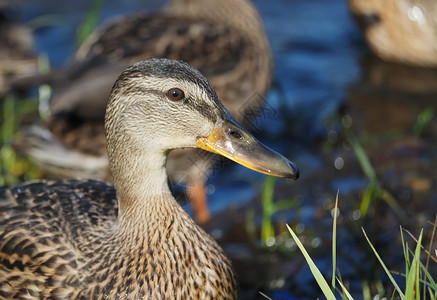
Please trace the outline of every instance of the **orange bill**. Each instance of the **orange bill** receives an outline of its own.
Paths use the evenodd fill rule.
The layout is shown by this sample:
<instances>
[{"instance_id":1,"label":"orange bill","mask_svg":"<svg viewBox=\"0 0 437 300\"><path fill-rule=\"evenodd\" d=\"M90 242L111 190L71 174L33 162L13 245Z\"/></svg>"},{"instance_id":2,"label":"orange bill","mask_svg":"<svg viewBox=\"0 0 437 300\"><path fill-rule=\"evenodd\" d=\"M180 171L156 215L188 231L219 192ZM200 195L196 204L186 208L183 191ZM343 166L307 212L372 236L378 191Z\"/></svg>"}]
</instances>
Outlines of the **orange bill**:
<instances>
[{"instance_id":1,"label":"orange bill","mask_svg":"<svg viewBox=\"0 0 437 300\"><path fill-rule=\"evenodd\" d=\"M225 119L221 124L217 126L209 136L205 137L199 137L196 147L217 154L221 155L255 171L272 176L296 179L299 177L299 172L295 164L280 154L262 144L258 141L249 133L232 120Z\"/></svg>"}]
</instances>

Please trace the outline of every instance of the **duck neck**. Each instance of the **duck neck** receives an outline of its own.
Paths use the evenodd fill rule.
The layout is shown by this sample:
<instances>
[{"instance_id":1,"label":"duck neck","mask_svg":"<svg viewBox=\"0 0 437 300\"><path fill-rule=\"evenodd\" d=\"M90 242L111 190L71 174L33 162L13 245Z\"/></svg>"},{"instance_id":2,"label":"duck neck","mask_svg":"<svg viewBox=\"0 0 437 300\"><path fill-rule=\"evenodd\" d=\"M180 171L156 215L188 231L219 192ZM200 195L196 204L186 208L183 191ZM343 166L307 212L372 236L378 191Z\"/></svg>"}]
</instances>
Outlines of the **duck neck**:
<instances>
[{"instance_id":1,"label":"duck neck","mask_svg":"<svg viewBox=\"0 0 437 300\"><path fill-rule=\"evenodd\" d=\"M119 200L119 215L125 217L126 213L131 214L133 210L137 211L142 210L148 210L157 204L155 199L159 199L163 196L171 195L167 181L167 176L165 167L166 157L165 153L153 152L147 152L143 152L136 155L131 155L132 159L121 162L114 162L115 166L112 170L114 182Z\"/></svg>"}]
</instances>

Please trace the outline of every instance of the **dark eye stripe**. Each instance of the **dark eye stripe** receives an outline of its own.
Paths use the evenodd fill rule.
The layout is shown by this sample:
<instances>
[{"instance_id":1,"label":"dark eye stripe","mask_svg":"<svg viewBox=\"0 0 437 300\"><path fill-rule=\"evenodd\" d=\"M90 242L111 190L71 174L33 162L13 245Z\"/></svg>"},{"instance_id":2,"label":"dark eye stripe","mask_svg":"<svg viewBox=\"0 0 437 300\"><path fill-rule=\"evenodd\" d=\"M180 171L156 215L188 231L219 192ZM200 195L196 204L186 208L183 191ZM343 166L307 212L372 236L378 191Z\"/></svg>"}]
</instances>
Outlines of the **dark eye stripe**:
<instances>
[{"instance_id":1,"label":"dark eye stripe","mask_svg":"<svg viewBox=\"0 0 437 300\"><path fill-rule=\"evenodd\" d=\"M202 115L211 121L215 123L217 120L217 115L214 109L209 105L202 101L198 101L194 100L189 102L188 105L190 108L197 111Z\"/></svg>"},{"instance_id":2,"label":"dark eye stripe","mask_svg":"<svg viewBox=\"0 0 437 300\"><path fill-rule=\"evenodd\" d=\"M186 105L192 109L197 111L202 115L213 122L217 122L217 116L214 110L207 104L205 102L196 100L189 97L187 98L182 90L178 88L173 88L169 90L168 89L167 96L168 98L173 101L181 101L183 100Z\"/></svg>"}]
</instances>

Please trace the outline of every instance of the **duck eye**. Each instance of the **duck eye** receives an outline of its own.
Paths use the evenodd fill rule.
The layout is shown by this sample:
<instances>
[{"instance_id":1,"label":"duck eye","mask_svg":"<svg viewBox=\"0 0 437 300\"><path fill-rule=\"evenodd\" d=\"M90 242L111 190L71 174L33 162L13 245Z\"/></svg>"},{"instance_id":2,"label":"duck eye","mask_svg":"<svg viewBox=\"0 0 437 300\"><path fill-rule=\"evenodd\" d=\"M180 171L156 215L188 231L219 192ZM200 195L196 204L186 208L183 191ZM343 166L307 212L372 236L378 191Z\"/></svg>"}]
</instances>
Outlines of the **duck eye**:
<instances>
[{"instance_id":1,"label":"duck eye","mask_svg":"<svg viewBox=\"0 0 437 300\"><path fill-rule=\"evenodd\" d=\"M184 93L181 89L177 88L171 88L167 93L167 95L170 100L177 101L181 100L185 98L185 94Z\"/></svg>"}]
</instances>

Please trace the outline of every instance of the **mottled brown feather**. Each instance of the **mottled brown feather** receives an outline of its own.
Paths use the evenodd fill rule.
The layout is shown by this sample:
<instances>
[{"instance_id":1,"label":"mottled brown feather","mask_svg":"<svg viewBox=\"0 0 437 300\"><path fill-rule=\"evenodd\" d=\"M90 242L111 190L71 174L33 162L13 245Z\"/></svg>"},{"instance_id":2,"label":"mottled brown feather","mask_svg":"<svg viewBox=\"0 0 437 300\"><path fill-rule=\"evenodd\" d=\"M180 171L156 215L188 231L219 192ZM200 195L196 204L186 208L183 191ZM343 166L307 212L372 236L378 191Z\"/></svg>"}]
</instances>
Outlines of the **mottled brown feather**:
<instances>
[{"instance_id":1,"label":"mottled brown feather","mask_svg":"<svg viewBox=\"0 0 437 300\"><path fill-rule=\"evenodd\" d=\"M29 183L0 191L0 298L15 299L30 298L71 299L75 298L108 299L126 299L126 295L130 295L137 299L188 298L197 292L208 299L226 298L237 291L235 279L229 262L215 242L195 224L176 202L171 206L159 207L160 202L167 199L157 199L156 207L149 212L147 223L134 225L134 229L125 235L116 232L118 205L114 186L99 181L70 179ZM218 280L209 281L206 273L206 268L217 269L223 278L233 278L232 284L223 288ZM209 252L207 257L202 253L206 248ZM208 284L212 285L209 290L203 288ZM214 292L223 290L222 294ZM150 284L158 285L158 289Z\"/></svg>"}]
</instances>

